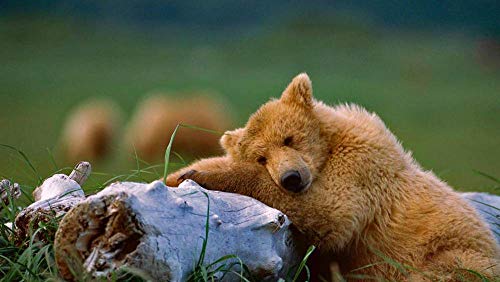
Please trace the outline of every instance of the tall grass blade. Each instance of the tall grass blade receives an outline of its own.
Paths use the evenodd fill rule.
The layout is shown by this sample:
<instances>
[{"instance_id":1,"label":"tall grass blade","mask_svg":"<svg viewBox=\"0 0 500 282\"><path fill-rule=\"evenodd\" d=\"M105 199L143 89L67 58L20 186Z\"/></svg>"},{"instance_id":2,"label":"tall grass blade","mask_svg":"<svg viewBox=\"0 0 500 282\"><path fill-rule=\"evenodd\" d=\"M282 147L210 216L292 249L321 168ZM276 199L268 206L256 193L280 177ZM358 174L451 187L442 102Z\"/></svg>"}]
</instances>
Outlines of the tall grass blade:
<instances>
[{"instance_id":1,"label":"tall grass blade","mask_svg":"<svg viewBox=\"0 0 500 282\"><path fill-rule=\"evenodd\" d=\"M489 174L485 173L481 171L476 170L472 170L476 173L482 176L491 180L497 184L500 184L500 179L497 178Z\"/></svg>"},{"instance_id":2,"label":"tall grass blade","mask_svg":"<svg viewBox=\"0 0 500 282\"><path fill-rule=\"evenodd\" d=\"M42 183L42 179L38 172L27 156L24 152L10 145L4 144L0 144L0 146L10 149L18 153L30 168L34 174L37 179L38 179L40 185Z\"/></svg>"},{"instance_id":3,"label":"tall grass blade","mask_svg":"<svg viewBox=\"0 0 500 282\"><path fill-rule=\"evenodd\" d=\"M163 180L164 178L164 183L166 183L166 179L168 175L168 169L171 151L173 142L179 128L180 127L188 128L206 132L219 135L221 135L224 133L214 130L212 130L192 125L186 124L177 124L172 134L168 145L165 152L165 158L164 163L165 161ZM180 159L185 163L183 159L182 159L179 154ZM175 151L174 154L176 154Z\"/></svg>"},{"instance_id":4,"label":"tall grass blade","mask_svg":"<svg viewBox=\"0 0 500 282\"><path fill-rule=\"evenodd\" d=\"M51 149L47 147L46 150L48 153L50 158L50 162L51 161L53 165L55 170L58 170L59 168L54 157L53 153Z\"/></svg>"},{"instance_id":5,"label":"tall grass blade","mask_svg":"<svg viewBox=\"0 0 500 282\"><path fill-rule=\"evenodd\" d=\"M209 233L209 227L210 201L209 197L207 193L203 191L201 191L207 198L207 210L205 226L205 236L203 242L202 248L199 259L197 263L198 266L201 266L203 264L205 256Z\"/></svg>"},{"instance_id":6,"label":"tall grass blade","mask_svg":"<svg viewBox=\"0 0 500 282\"><path fill-rule=\"evenodd\" d=\"M311 245L308 249L304 257L300 263L292 280L292 282L296 282L299 277L303 269L306 268L307 276L307 280L305 281L309 281L310 279L310 274L309 270L306 265L307 261L309 257L314 251L317 248L313 245Z\"/></svg>"},{"instance_id":7,"label":"tall grass blade","mask_svg":"<svg viewBox=\"0 0 500 282\"><path fill-rule=\"evenodd\" d=\"M169 143L165 152L164 166L164 170L163 181L165 183L167 182L168 170L169 162L170 158L170 154L173 142L178 130L181 125L182 124L177 124L171 136Z\"/></svg>"}]
</instances>

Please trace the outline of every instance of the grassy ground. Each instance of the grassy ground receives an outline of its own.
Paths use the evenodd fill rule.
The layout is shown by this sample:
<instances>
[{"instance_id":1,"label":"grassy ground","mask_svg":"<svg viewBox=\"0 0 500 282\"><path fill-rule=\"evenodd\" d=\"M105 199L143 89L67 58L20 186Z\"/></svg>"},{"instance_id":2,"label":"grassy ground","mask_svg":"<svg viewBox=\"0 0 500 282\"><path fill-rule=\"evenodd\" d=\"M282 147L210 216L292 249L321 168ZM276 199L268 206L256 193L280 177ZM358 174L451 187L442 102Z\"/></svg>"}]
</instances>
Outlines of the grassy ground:
<instances>
[{"instance_id":1,"label":"grassy ground","mask_svg":"<svg viewBox=\"0 0 500 282\"><path fill-rule=\"evenodd\" d=\"M112 96L130 114L138 100L146 93L156 90L166 91L208 89L218 91L232 107L237 125L241 125L258 106L273 96L278 96L289 80L298 72L307 71L312 78L316 97L329 103L348 102L358 103L379 114L425 168L431 169L458 189L488 191L493 183L472 171L476 170L499 176L500 138L500 82L498 70L487 69L477 62L473 38L454 35L380 30L360 23L345 24L332 21L304 24L294 22L235 32L225 31L210 33L193 30L186 32L176 29L147 31L52 19L0 19L0 98L2 106L0 113L0 143L14 145L27 153L43 176L53 169L47 148L54 152L58 161L56 141L65 116L71 107L89 96ZM17 156L8 150L0 149L0 175L24 182L34 180L23 169ZM97 165L97 171L124 172L134 166L133 158L127 162L112 160L103 165ZM115 145L116 156L121 154L120 144Z\"/></svg>"},{"instance_id":2,"label":"grassy ground","mask_svg":"<svg viewBox=\"0 0 500 282\"><path fill-rule=\"evenodd\" d=\"M36 225L31 226L26 237L21 237L14 226L8 224L14 222L16 217L23 207L34 201L28 191L32 191L34 187L21 185L22 196L18 199L13 201L13 196L9 194L9 202L0 201L0 281L62 281L55 264L54 249L54 236L62 216L46 216L46 221L41 221ZM198 282L219 281L221 275L235 275L242 281L248 282L257 281L250 273L244 262L237 255L228 254L214 261L208 261L204 259L207 245L210 244L209 231L210 201L208 201L204 234L199 234L203 241L199 257L191 274L188 279L189 282ZM108 177L107 181L101 182L96 185L96 180L83 189L91 193L99 190L119 178L126 181L147 181L143 176L152 175L157 179L166 176L171 165L181 165L177 163L170 163L171 148L175 135L175 130L165 154L165 163L161 165L145 166L140 160L136 159L137 168L127 175L110 176L101 174L101 178ZM407 277L412 273L419 273L433 281L440 281L445 278L432 277L413 267L396 261L376 250L372 250L380 257L378 262L355 269L343 276L336 274L337 281L350 281L361 280L388 281L384 278L368 276L358 272L364 269L382 264L389 265ZM109 274L107 278L101 278L97 279L90 277L82 270L74 272L76 281L151 281L141 270L122 268ZM311 281L311 273L307 264L308 258L315 251L315 246L310 246L299 264L288 269L285 277L279 279L278 282ZM491 280L475 270L459 268L453 275L455 281L480 281L487 282L499 280ZM39 185L43 178L32 164L29 158L21 151L15 151L23 161L27 170L31 170ZM60 168L53 172L69 174L72 168ZM499 188L500 180L492 177L489 179L497 184L495 190ZM320 281L328 281L320 276ZM163 176L159 172L163 168ZM499 208L493 207L498 212ZM41 240L36 238L46 238Z\"/></svg>"},{"instance_id":3,"label":"grassy ground","mask_svg":"<svg viewBox=\"0 0 500 282\"><path fill-rule=\"evenodd\" d=\"M62 281L55 264L53 236L57 229L61 217L55 217L46 216L47 220L32 226L26 237L20 237L15 225L9 228L9 222L13 222L20 211L34 200L28 192L35 188L27 185L21 185L22 195L19 199L13 200L11 194L9 203L0 202L0 281ZM204 261L206 246L210 244L209 231L210 200L207 207L205 234L198 234L204 241L196 264L188 280L194 282L218 281L220 275L235 275L245 282L257 281L250 273L244 262L234 254L228 254L214 261ZM136 160L137 168L126 175L113 176L101 174L101 178L107 178L107 181L99 182L95 179L84 187L86 191L92 193L101 189L118 178L128 181L146 181L147 176L157 179L166 175L171 164L169 160L170 150L170 144L165 155L166 163L161 165L145 166L140 160ZM337 281L352 281L361 280L388 281L384 278L367 276L358 272L364 269L382 264L390 265L406 276L416 272L422 274L423 272L411 266L400 263L377 251L373 251L380 257L378 262L355 269L343 277L338 274ZM76 271L76 281L149 281L150 279L139 270L129 269L121 269L112 273L106 278L97 279L89 277L82 271ZM286 276L277 282L311 281L311 276L307 263L309 256L315 251L315 246L310 246L299 264L288 269ZM459 269L453 276L456 281L480 281L487 282L499 280L491 280L474 270L466 269ZM27 170L31 170L37 180L37 184L41 182L43 178L22 151L15 151L25 164ZM61 168L53 172L69 174L72 168ZM500 188L500 180L491 177L491 180L497 184L496 189ZM49 238L42 242L36 238ZM164 175L159 174L164 168ZM172 143L175 133L170 142ZM430 279L434 281L435 277Z\"/></svg>"},{"instance_id":4,"label":"grassy ground","mask_svg":"<svg viewBox=\"0 0 500 282\"><path fill-rule=\"evenodd\" d=\"M500 72L482 66L476 58L476 48L473 38L450 33L443 33L380 30L364 24L331 20L298 24L294 21L240 31L227 30L211 33L194 29L187 32L176 28L150 31L48 18L0 19L0 142L22 150L23 154L6 146L0 146L0 176L21 183L25 196L1 214L1 222L11 221L19 209L32 201L30 193L40 180L59 170L66 172L74 165L61 162L56 143L60 128L70 107L90 96L105 96L114 98L129 115L144 94L156 90L170 91L207 89L216 91L227 100L235 116L235 126L243 124L250 114L271 97L277 97L290 79L299 72L307 71L312 78L316 97L329 103L350 102L358 103L379 114L425 168L433 170L457 189L496 192L499 185L476 171L499 177L500 137ZM6 230L2 230L0 254L0 270L9 272L7 277L25 277L27 281L54 276L52 246L29 242L22 249L13 245ZM118 179L148 181L162 177L163 164L149 165L137 162L116 144L114 157L103 164L94 164L95 171L84 188L89 193L101 189L105 184ZM6 267L16 265L14 271Z\"/></svg>"},{"instance_id":5,"label":"grassy ground","mask_svg":"<svg viewBox=\"0 0 500 282\"><path fill-rule=\"evenodd\" d=\"M36 225L31 226L26 237L19 235L15 225L9 226L15 219L24 206L23 201L27 204L33 202L31 196L25 192L33 189L33 187L21 186L23 194L19 200L13 200L13 196L9 194L9 202L0 201L0 281L63 281L59 276L55 263L54 248L54 235L58 228L59 223L62 217L46 215L46 220L41 221ZM198 234L203 241L199 255L193 270L187 281L196 282L220 281L226 275L235 277L247 282L258 281L252 276L244 262L236 254L228 254L213 261L205 260L206 246L211 243L209 236L210 203L208 194L203 192L207 198L208 202L206 214L205 234ZM88 276L83 269L72 269L76 281L152 281L143 271L136 269L122 268L109 274L106 278L93 278ZM314 245L310 246L304 255L302 261L288 269L285 276L278 281L283 282L310 281L310 272L306 262L315 249ZM143 167L139 165L138 169L126 176L124 180L137 181L143 180L141 175L152 174L159 178L155 167ZM110 181L114 181L114 176L96 187L91 188L98 190ZM30 160L18 151L28 167L31 167ZM64 168L54 172L70 174L71 169ZM169 161L167 156L165 167L169 167ZM167 149L167 155L171 152ZM38 174L36 178L42 178Z\"/></svg>"}]
</instances>

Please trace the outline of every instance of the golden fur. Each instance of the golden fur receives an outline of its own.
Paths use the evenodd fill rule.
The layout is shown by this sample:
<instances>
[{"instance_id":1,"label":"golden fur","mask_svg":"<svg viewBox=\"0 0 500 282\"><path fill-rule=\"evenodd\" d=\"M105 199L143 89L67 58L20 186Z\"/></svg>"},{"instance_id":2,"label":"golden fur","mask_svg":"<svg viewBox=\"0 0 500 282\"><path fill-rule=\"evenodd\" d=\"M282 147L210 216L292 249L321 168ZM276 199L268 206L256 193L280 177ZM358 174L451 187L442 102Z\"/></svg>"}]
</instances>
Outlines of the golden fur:
<instances>
[{"instance_id":1,"label":"golden fur","mask_svg":"<svg viewBox=\"0 0 500 282\"><path fill-rule=\"evenodd\" d=\"M147 161L155 161L161 159L170 140L170 138L175 128L179 123L196 126L202 128L219 131L227 129L230 124L230 118L224 109L224 105L219 101L204 95L193 96L189 98L179 99L173 99L163 95L154 95L149 97L139 104L138 108L128 127L126 135L126 143L127 149L133 152L134 147L139 157ZM193 129L180 127L174 139L173 150L184 155L205 156L220 152L218 141L220 135Z\"/></svg>"},{"instance_id":2,"label":"golden fur","mask_svg":"<svg viewBox=\"0 0 500 282\"><path fill-rule=\"evenodd\" d=\"M121 112L118 106L112 101L105 99L93 99L81 104L71 111L64 126L60 140L60 144L63 149L66 161L73 163L84 160L89 161L98 161L103 159L108 156L113 142L116 136L120 125L121 117Z\"/></svg>"},{"instance_id":3,"label":"golden fur","mask_svg":"<svg viewBox=\"0 0 500 282\"><path fill-rule=\"evenodd\" d=\"M316 244L327 259L338 261L340 272L347 277L351 274L363 274L398 281L423 281L439 279L454 281L461 275L474 280L473 275L462 269L471 269L492 277L498 275L499 249L490 231L473 208L446 184L429 171L424 171L404 149L378 116L356 105L343 105L331 107L313 99L311 83L307 74L299 74L287 87L279 100L271 100L251 116L245 127L228 132L220 139L227 155L201 160L169 176L166 185L177 186L184 178L192 179L207 188L239 193L253 197L286 213L311 244ZM284 172L291 169L299 171L310 183L305 190L295 193L284 190L279 180ZM393 260L413 267L420 271L401 271L389 263L376 263L384 260L381 254ZM374 265L352 273L350 271L369 264ZM283 141L291 136L291 142Z\"/></svg>"}]
</instances>

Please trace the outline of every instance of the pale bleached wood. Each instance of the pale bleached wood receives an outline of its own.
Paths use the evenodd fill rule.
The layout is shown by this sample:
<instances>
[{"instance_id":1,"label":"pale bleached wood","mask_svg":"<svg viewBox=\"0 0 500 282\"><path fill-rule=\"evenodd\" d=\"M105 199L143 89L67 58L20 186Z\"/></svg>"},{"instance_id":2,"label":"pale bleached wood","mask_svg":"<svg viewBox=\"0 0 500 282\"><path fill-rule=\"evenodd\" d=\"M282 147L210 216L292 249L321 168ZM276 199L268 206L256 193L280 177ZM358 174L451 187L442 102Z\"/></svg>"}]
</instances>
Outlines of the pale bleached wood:
<instances>
[{"instance_id":1,"label":"pale bleached wood","mask_svg":"<svg viewBox=\"0 0 500 282\"><path fill-rule=\"evenodd\" d=\"M271 208L252 198L235 194L206 190L191 181L185 181L177 188L168 188L158 180L150 184L125 182L113 184L95 195L88 197L69 212L61 222L55 239L56 260L62 275L67 279L79 279L71 274L86 272L94 276L107 277L111 272L120 268L136 269L154 281L185 281L196 266L202 247L207 217L208 199L210 199L210 209L208 219L208 238L204 262L205 266L226 255L236 255L245 263L258 281L267 279L274 281L296 263L298 258L288 218L278 210ZM240 280L235 274L228 274L224 280ZM237 263L238 259L231 259L230 262ZM233 270L238 271L237 265Z\"/></svg>"},{"instance_id":2,"label":"pale bleached wood","mask_svg":"<svg viewBox=\"0 0 500 282\"><path fill-rule=\"evenodd\" d=\"M44 232L37 233L36 239L48 241L53 237L57 224L56 219L62 216L78 203L86 198L80 185L82 185L89 175L91 171L91 165L87 162L80 162L74 169L69 176L62 174L56 174L51 177L46 179L42 184L34 190L33 194L35 202L20 212L15 220L17 238L20 242L28 235L30 230L36 230L41 222L50 223L55 229L49 229Z\"/></svg>"},{"instance_id":3,"label":"pale bleached wood","mask_svg":"<svg viewBox=\"0 0 500 282\"><path fill-rule=\"evenodd\" d=\"M204 265L208 264L225 255L237 255L248 267L257 280L274 280L283 276L290 267L297 263L303 252L290 230L290 223L285 215L249 197L216 191L208 191L189 180L181 184L179 188L168 188L158 181L149 184L125 182L112 184L97 194L86 199L80 186L90 174L90 164L82 161L69 176L58 174L47 179L33 194L37 201L21 212L16 219L19 238L26 236L29 226L38 226L39 222L46 221L59 216L64 217L56 234L55 247L57 264L63 277L70 280L77 280L83 277L108 277L113 271L123 268L133 269L155 281L185 281L194 268L201 251L207 218L208 196L210 200L209 233ZM500 197L481 193L463 193L463 197L470 201L490 225L491 229L498 232L496 215ZM3 179L0 183L1 196L8 192L16 197L20 195L19 186ZM236 275L227 275L224 280L240 280ZM74 278L73 274L85 275Z\"/></svg>"}]
</instances>

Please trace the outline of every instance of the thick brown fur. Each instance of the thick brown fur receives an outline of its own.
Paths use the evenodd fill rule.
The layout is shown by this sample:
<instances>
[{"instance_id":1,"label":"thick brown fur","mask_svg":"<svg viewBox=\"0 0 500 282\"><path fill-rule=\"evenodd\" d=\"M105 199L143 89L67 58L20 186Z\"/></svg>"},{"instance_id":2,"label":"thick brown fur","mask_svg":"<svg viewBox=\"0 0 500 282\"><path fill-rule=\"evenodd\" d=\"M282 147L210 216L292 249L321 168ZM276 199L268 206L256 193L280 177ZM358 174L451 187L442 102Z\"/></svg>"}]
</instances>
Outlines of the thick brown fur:
<instances>
[{"instance_id":1,"label":"thick brown fur","mask_svg":"<svg viewBox=\"0 0 500 282\"><path fill-rule=\"evenodd\" d=\"M126 145L128 150L133 152L134 147L139 157L147 161L153 161L161 159L169 142L175 127L180 123L217 131L225 131L231 124L231 120L223 103L216 99L205 95L197 95L182 99L176 99L163 95L152 95L139 104L138 108L128 127L126 135ZM193 129L180 127L174 139L173 149L182 155L205 156L220 152L218 141L220 135Z\"/></svg>"},{"instance_id":2,"label":"thick brown fur","mask_svg":"<svg viewBox=\"0 0 500 282\"><path fill-rule=\"evenodd\" d=\"M105 99L92 99L80 104L71 111L63 128L60 144L63 150L66 162L73 163L84 160L91 161L98 161L104 159L109 155L112 143L114 142L120 126L122 113L117 105L112 101Z\"/></svg>"},{"instance_id":3,"label":"thick brown fur","mask_svg":"<svg viewBox=\"0 0 500 282\"><path fill-rule=\"evenodd\" d=\"M279 100L271 100L251 116L245 127L226 133L220 141L227 153L225 156L203 159L169 176L166 185L176 186L184 179L192 179L209 189L215 189L248 195L285 212L311 243L317 245L328 260L338 260L340 272L347 278L355 273L398 281L458 280L462 275L473 281L476 277L463 269L472 269L493 278L499 274L499 249L490 231L473 208L446 184L429 171L424 171L404 149L378 116L356 105L342 105L331 107L313 99L310 78L305 74L299 74L287 87ZM282 174L290 169L298 171L311 183L305 190L298 193L289 192L279 185ZM389 260L415 268L402 270ZM371 264L360 270L352 271Z\"/></svg>"}]
</instances>

